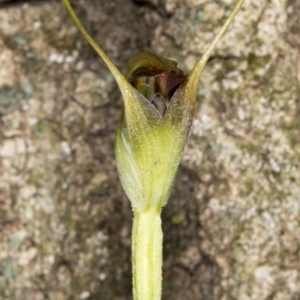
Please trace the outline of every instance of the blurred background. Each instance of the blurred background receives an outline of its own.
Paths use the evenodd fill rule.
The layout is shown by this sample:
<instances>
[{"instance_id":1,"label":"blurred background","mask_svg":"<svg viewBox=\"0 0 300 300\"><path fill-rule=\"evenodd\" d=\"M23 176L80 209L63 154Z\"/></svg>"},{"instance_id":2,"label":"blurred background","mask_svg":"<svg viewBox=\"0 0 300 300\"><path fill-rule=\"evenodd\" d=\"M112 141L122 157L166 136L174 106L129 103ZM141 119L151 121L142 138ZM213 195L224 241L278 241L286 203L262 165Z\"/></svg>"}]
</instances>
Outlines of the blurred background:
<instances>
[{"instance_id":1,"label":"blurred background","mask_svg":"<svg viewBox=\"0 0 300 300\"><path fill-rule=\"evenodd\" d=\"M0 300L131 300L131 239L132 211L119 182L114 159L114 139L123 104L116 83L104 64L78 32L60 1L0 1ZM296 0L246 0L243 8L218 46L203 73L199 89L198 102L191 137L181 163L171 198L163 211L164 249L163 300L300 300L300 17L300 2ZM139 50L149 50L178 61L180 68L188 73L226 19L237 0L210 0L73 0L72 4L85 27L118 67L123 71L130 57Z\"/></svg>"}]
</instances>

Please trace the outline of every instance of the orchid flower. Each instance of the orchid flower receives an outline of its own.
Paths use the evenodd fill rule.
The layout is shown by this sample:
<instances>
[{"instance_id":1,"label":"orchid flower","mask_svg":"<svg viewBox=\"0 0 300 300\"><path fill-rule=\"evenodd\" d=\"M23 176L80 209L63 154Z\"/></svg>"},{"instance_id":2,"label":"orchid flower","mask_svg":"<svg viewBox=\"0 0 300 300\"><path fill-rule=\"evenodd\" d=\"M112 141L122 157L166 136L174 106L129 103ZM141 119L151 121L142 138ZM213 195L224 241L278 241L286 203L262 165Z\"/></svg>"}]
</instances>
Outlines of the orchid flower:
<instances>
[{"instance_id":1,"label":"orchid flower","mask_svg":"<svg viewBox=\"0 0 300 300\"><path fill-rule=\"evenodd\" d=\"M189 137L195 109L198 86L201 73L205 65L216 45L233 20L243 4L244 0L240 0L235 8L217 35L189 74L186 74L177 67L177 63L171 60L149 52L141 51L134 55L128 63L125 77L85 30L70 5L68 0L63 0L66 8L82 34L104 61L117 82L124 101L124 110L118 127L115 145L115 152L119 176L123 187L127 196L131 202L134 216L132 239L133 287L134 300L161 300L162 272L162 247L161 210L168 200L174 180L176 172Z\"/></svg>"}]
</instances>

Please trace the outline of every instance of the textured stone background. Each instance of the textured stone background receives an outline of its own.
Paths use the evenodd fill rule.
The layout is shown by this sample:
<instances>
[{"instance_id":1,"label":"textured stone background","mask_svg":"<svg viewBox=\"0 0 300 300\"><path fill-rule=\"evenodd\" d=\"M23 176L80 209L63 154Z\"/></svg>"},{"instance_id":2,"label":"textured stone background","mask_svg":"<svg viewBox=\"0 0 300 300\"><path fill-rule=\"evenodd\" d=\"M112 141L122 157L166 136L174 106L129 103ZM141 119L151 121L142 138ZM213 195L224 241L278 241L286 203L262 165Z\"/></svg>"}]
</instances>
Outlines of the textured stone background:
<instances>
[{"instance_id":1,"label":"textured stone background","mask_svg":"<svg viewBox=\"0 0 300 300\"><path fill-rule=\"evenodd\" d=\"M113 149L115 131L122 109L122 100L114 80L102 62L82 38L68 16L61 2L49 1L8 6L0 8L0 287L0 300L59 300L76 299L131 300L130 236L132 221L130 205L123 192L117 177ZM214 53L203 74L199 90L199 100L191 137L180 166L172 197L163 212L164 232L163 300L300 300L300 10L299 0L245 0L244 7ZM205 0L88 0L73 1L82 22L116 64L123 70L129 58L138 50L147 49L177 60L181 68L188 72L221 26L236 2L232 0L209 1Z\"/></svg>"}]
</instances>

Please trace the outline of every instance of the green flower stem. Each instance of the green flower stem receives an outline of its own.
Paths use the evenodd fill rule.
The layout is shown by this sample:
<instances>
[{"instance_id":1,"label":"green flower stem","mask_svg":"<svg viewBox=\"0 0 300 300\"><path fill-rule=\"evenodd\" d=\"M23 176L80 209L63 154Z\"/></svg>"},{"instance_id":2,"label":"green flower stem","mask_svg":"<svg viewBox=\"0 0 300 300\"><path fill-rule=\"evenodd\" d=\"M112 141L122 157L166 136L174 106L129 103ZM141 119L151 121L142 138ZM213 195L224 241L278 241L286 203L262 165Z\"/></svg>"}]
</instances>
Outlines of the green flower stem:
<instances>
[{"instance_id":1,"label":"green flower stem","mask_svg":"<svg viewBox=\"0 0 300 300\"><path fill-rule=\"evenodd\" d=\"M152 208L147 210L135 210L134 213L133 232L132 239L132 251L133 273L133 288L134 300L161 300L162 276L162 245L163 235L161 227L161 212Z\"/></svg>"},{"instance_id":2,"label":"green flower stem","mask_svg":"<svg viewBox=\"0 0 300 300\"><path fill-rule=\"evenodd\" d=\"M188 139L196 102L198 86L201 73L209 57L220 39L234 19L245 0L240 0L226 22L187 77L183 76L175 63L167 59L154 55L142 53L136 55L129 63L128 68L130 72L125 77L85 30L70 5L68 0L62 0L75 23L85 38L105 62L118 84L124 100L124 111L117 135L115 149L119 175L124 189L132 204L134 215L132 243L133 277L133 286L134 300L161 300L162 280L162 245L163 235L161 227L161 209L167 202L174 179L177 167ZM168 96L168 79L175 80L178 86L169 105L165 115L159 113L153 104L135 89L134 77L138 75L149 75L154 76L159 71L167 76L166 83L162 79L156 83L166 84L165 91Z\"/></svg>"}]
</instances>

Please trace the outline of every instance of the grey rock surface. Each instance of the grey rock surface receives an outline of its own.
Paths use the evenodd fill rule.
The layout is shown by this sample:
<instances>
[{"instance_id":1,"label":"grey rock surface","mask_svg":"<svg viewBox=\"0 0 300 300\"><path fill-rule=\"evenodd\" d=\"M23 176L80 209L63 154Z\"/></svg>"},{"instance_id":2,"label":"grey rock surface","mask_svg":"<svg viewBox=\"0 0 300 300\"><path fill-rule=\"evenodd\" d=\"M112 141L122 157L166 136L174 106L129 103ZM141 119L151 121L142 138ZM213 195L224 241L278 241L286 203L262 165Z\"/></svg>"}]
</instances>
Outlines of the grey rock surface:
<instances>
[{"instance_id":1,"label":"grey rock surface","mask_svg":"<svg viewBox=\"0 0 300 300\"><path fill-rule=\"evenodd\" d=\"M131 270L130 251L132 216L130 205L123 192L116 171L113 151L114 135L122 110L122 101L115 82L102 62L80 35L60 2L44 2L38 5L25 4L0 10L0 282L0 300L85 299L118 300L131 299ZM196 113L190 140L183 157L170 201L163 211L164 243L163 300L205 300L296 300L300 298L300 46L299 2L295 0L245 0L244 7L218 46L202 75ZM217 32L235 4L233 0L211 1L195 0L135 1L77 1L73 1L77 11L87 29L122 71L131 55L144 48L178 61L181 68L188 73Z\"/></svg>"}]
</instances>

